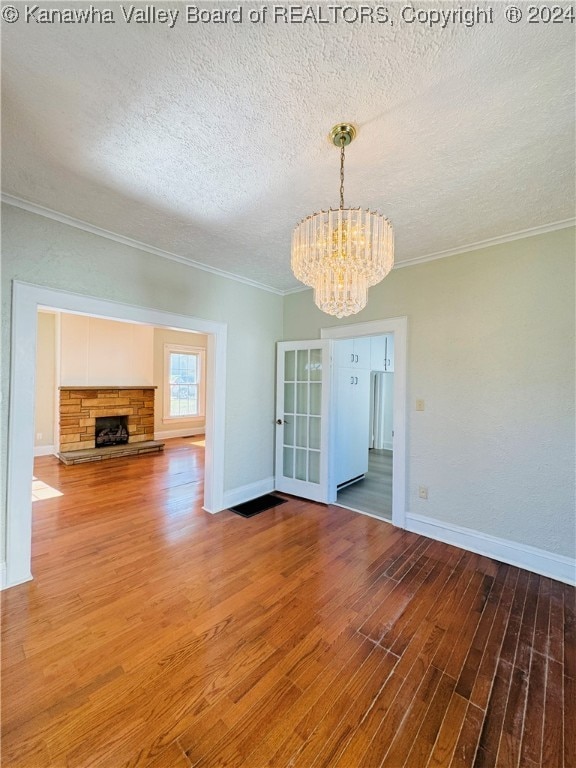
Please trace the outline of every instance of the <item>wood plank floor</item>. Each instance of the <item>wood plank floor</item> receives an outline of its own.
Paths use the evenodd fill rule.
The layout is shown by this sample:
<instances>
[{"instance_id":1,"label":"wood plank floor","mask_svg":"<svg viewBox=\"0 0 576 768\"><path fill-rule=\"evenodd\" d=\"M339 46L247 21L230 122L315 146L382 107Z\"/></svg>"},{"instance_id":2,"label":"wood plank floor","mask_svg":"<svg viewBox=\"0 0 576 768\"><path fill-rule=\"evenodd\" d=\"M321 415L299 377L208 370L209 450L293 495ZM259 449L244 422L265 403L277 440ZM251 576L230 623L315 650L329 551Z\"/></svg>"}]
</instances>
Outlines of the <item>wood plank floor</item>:
<instances>
[{"instance_id":1,"label":"wood plank floor","mask_svg":"<svg viewBox=\"0 0 576 768\"><path fill-rule=\"evenodd\" d=\"M166 453L65 468L52 458L37 459L35 475L63 495L34 502L33 581L3 593L2 764L6 768L74 768L264 766L317 768L520 767L572 768L575 764L576 625L574 588L398 529L367 516L295 499L247 520L228 511L212 516L202 511L203 449L181 439L167 441Z\"/></svg>"},{"instance_id":2,"label":"wood plank floor","mask_svg":"<svg viewBox=\"0 0 576 768\"><path fill-rule=\"evenodd\" d=\"M369 513L390 521L392 520L392 481L393 455L392 451L383 449L371 449L368 453L368 471L364 478L338 491L337 496L337 503L348 508Z\"/></svg>"}]
</instances>

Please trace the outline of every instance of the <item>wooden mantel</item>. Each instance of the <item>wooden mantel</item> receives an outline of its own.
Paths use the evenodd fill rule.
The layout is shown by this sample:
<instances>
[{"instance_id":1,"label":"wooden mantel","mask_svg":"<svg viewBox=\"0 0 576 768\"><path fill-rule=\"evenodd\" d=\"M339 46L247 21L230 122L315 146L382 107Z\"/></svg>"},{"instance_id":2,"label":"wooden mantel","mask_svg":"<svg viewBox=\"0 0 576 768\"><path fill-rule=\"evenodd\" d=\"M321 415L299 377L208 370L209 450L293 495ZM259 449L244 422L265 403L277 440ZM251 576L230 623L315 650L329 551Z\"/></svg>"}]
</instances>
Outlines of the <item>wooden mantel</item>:
<instances>
[{"instance_id":1,"label":"wooden mantel","mask_svg":"<svg viewBox=\"0 0 576 768\"><path fill-rule=\"evenodd\" d=\"M104 386L60 386L59 390L63 391L70 390L78 391L87 390L113 391L120 390L143 390L156 389L157 385L147 385L143 386L135 385L129 386L112 386L108 387Z\"/></svg>"}]
</instances>

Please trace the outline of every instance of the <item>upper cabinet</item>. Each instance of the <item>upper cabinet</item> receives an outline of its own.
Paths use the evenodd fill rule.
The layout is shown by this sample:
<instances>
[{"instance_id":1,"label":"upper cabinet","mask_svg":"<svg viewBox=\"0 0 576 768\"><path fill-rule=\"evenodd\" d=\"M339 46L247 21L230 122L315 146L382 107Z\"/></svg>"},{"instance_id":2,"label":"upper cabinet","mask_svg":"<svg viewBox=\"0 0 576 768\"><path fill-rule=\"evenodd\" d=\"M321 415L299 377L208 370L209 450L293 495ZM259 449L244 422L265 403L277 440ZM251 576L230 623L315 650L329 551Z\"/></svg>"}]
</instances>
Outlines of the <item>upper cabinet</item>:
<instances>
[{"instance_id":1,"label":"upper cabinet","mask_svg":"<svg viewBox=\"0 0 576 768\"><path fill-rule=\"evenodd\" d=\"M370 350L371 370L377 371L394 372L394 338L393 334L389 334L370 338Z\"/></svg>"},{"instance_id":2,"label":"upper cabinet","mask_svg":"<svg viewBox=\"0 0 576 768\"><path fill-rule=\"evenodd\" d=\"M359 337L354 339L338 340L335 344L335 360L337 368L353 368L371 370L371 341L370 337Z\"/></svg>"},{"instance_id":3,"label":"upper cabinet","mask_svg":"<svg viewBox=\"0 0 576 768\"><path fill-rule=\"evenodd\" d=\"M388 334L371 337L360 337L352 339L336 340L335 345L335 367L340 368L350 368L388 372L394 372L394 334Z\"/></svg>"}]
</instances>

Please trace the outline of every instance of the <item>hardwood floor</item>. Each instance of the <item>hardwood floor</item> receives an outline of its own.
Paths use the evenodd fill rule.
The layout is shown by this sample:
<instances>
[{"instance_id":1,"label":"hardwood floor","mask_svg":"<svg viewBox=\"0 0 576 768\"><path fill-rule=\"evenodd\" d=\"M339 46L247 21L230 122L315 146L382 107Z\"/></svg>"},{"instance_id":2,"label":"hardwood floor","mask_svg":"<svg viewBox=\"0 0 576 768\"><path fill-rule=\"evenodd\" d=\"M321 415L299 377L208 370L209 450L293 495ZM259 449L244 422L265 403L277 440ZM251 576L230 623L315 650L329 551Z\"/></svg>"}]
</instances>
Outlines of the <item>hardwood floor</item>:
<instances>
[{"instance_id":1,"label":"hardwood floor","mask_svg":"<svg viewBox=\"0 0 576 768\"><path fill-rule=\"evenodd\" d=\"M390 521L392 520L392 478L393 456L392 451L383 449L371 449L368 453L368 471L363 479L337 491L337 503L348 508L369 513Z\"/></svg>"},{"instance_id":2,"label":"hardwood floor","mask_svg":"<svg viewBox=\"0 0 576 768\"><path fill-rule=\"evenodd\" d=\"M574 588L398 529L364 515L295 499L247 520L228 511L212 516L202 511L203 450L180 438L168 441L164 454L67 467L48 457L36 461L35 476L63 494L34 503L33 582L3 592L3 647L2 766L23 768L148 766L152 768L301 766L307 768L525 767L568 768L575 766L576 625Z\"/></svg>"}]
</instances>

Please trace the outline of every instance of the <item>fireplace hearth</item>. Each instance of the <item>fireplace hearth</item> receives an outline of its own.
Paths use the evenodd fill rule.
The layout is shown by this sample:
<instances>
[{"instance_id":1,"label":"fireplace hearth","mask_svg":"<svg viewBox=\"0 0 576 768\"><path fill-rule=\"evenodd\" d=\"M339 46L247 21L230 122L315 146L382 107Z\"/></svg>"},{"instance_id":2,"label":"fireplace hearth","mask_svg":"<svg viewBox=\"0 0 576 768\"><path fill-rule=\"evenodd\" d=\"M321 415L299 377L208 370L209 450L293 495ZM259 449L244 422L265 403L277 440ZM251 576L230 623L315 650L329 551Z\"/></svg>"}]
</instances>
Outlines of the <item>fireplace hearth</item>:
<instances>
[{"instance_id":1,"label":"fireplace hearth","mask_svg":"<svg viewBox=\"0 0 576 768\"><path fill-rule=\"evenodd\" d=\"M122 445L128 443L129 437L127 416L110 416L106 417L96 417L95 422L95 448L108 447L114 445Z\"/></svg>"}]
</instances>

